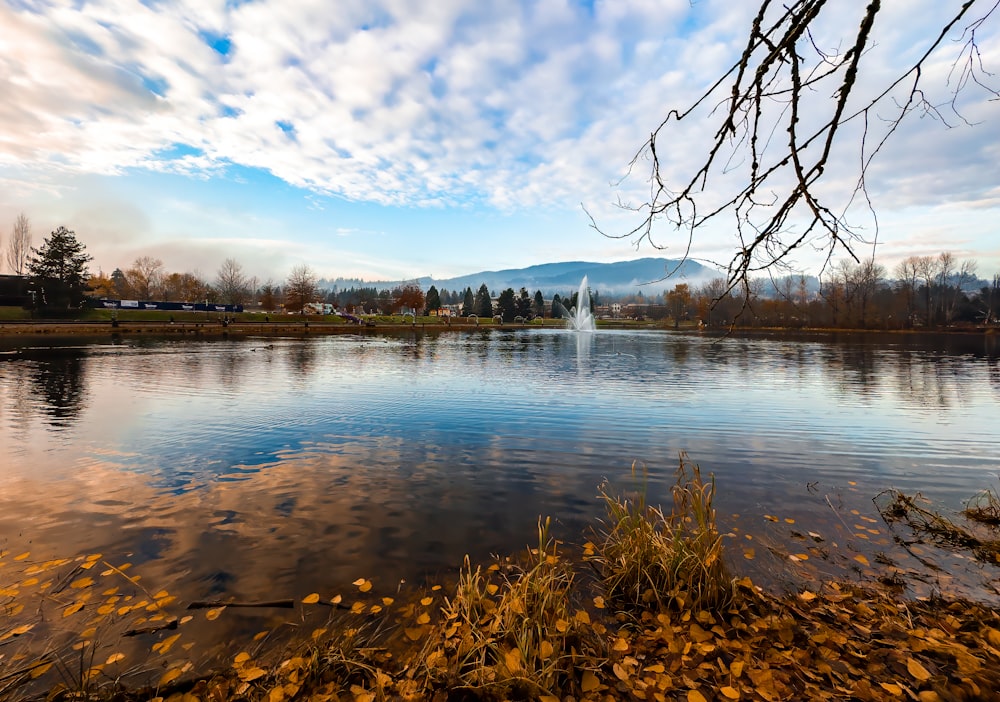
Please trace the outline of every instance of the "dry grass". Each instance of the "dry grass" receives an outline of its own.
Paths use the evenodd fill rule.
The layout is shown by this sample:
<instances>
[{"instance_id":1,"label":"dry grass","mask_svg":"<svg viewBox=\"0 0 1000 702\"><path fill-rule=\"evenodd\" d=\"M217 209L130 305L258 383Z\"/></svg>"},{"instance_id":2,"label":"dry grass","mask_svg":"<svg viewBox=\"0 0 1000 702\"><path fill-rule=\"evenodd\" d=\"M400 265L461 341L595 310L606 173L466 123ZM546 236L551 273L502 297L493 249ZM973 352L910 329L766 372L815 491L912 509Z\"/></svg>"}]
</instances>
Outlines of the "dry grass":
<instances>
[{"instance_id":1,"label":"dry grass","mask_svg":"<svg viewBox=\"0 0 1000 702\"><path fill-rule=\"evenodd\" d=\"M879 494L874 501L883 519L890 525L896 522L903 522L916 534L927 537L939 545L969 550L978 560L988 563L1000 564L1000 539L978 535L972 530L937 512L920 504L930 502L919 493L912 497L893 489ZM990 506L988 501L981 505L983 518L973 519L979 523L989 524ZM963 515L971 519L966 508Z\"/></svg>"},{"instance_id":2,"label":"dry grass","mask_svg":"<svg viewBox=\"0 0 1000 702\"><path fill-rule=\"evenodd\" d=\"M697 465L681 454L675 484L671 490L673 505L669 514L646 501L647 476L643 468L643 484L632 498L611 493L606 482L599 489L609 515L600 532L596 558L609 602L624 608L657 608L668 607L717 610L725 607L732 601L735 589L723 560L722 538L716 527L716 514L712 504L715 494L714 476L704 480Z\"/></svg>"},{"instance_id":3,"label":"dry grass","mask_svg":"<svg viewBox=\"0 0 1000 702\"><path fill-rule=\"evenodd\" d=\"M962 513L966 518L979 523L995 527L1000 526L1000 495L992 489L987 489L970 500L966 508Z\"/></svg>"},{"instance_id":4,"label":"dry grass","mask_svg":"<svg viewBox=\"0 0 1000 702\"><path fill-rule=\"evenodd\" d=\"M487 692L504 697L536 699L561 696L561 691L573 689L585 666L597 667L605 644L585 611L575 607L571 597L575 578L572 565L558 554L558 543L549 536L550 520L539 521L539 546L530 550L524 562L498 561L484 571L480 566L472 567L466 558L453 599L446 599L438 629L429 639L422 656L430 687L465 689L480 696Z\"/></svg>"}]
</instances>

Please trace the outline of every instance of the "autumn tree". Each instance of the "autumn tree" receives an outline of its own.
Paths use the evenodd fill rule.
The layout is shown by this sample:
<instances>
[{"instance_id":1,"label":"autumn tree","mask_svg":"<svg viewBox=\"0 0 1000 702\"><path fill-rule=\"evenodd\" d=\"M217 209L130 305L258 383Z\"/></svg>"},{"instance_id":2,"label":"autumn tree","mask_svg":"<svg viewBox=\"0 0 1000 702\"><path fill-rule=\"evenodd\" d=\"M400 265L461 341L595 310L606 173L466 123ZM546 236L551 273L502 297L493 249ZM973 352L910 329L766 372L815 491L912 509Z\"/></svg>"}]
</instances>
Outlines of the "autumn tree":
<instances>
[{"instance_id":1,"label":"autumn tree","mask_svg":"<svg viewBox=\"0 0 1000 702\"><path fill-rule=\"evenodd\" d=\"M89 276L87 270L87 264L92 260L91 256L85 253L85 247L76 237L74 232L61 226L45 239L40 249L32 249L33 255L28 261L27 270L37 296L36 303L50 308L77 308L85 298Z\"/></svg>"},{"instance_id":2,"label":"autumn tree","mask_svg":"<svg viewBox=\"0 0 1000 702\"><path fill-rule=\"evenodd\" d=\"M669 313L673 319L673 324L676 329L679 325L680 320L687 318L692 302L692 297L689 285L685 283L682 283L677 285L665 295L665 300Z\"/></svg>"},{"instance_id":3,"label":"autumn tree","mask_svg":"<svg viewBox=\"0 0 1000 702\"><path fill-rule=\"evenodd\" d=\"M392 292L392 307L393 311L412 311L414 315L424 307L425 299L425 295L417 282L410 282L394 288Z\"/></svg>"},{"instance_id":4,"label":"autumn tree","mask_svg":"<svg viewBox=\"0 0 1000 702\"><path fill-rule=\"evenodd\" d=\"M163 269L163 260L148 256L140 256L135 259L132 265L125 273L132 294L139 300L153 300L161 288Z\"/></svg>"},{"instance_id":5,"label":"autumn tree","mask_svg":"<svg viewBox=\"0 0 1000 702\"><path fill-rule=\"evenodd\" d=\"M110 276L104 274L100 271L98 274L90 276L87 282L87 285L90 295L99 299L107 299L116 297L115 288L114 283Z\"/></svg>"},{"instance_id":6,"label":"autumn tree","mask_svg":"<svg viewBox=\"0 0 1000 702\"><path fill-rule=\"evenodd\" d=\"M303 313L306 304L314 301L318 293L317 281L315 275L309 266L305 264L299 264L293 268L286 282L285 289L285 305L288 311L294 313Z\"/></svg>"},{"instance_id":7,"label":"autumn tree","mask_svg":"<svg viewBox=\"0 0 1000 702\"><path fill-rule=\"evenodd\" d=\"M6 257L7 265L14 275L23 276L27 272L32 250L32 240L30 222L25 213L20 213L15 220L7 246Z\"/></svg>"},{"instance_id":8,"label":"autumn tree","mask_svg":"<svg viewBox=\"0 0 1000 702\"><path fill-rule=\"evenodd\" d=\"M761 1L749 26L741 56L688 105L669 110L632 160L630 172L648 168L649 195L645 201L628 207L640 215L636 227L614 236L665 248L674 233L685 257L696 237L729 216L735 233L734 252L726 263L728 288L750 294L747 286L754 273L787 264L798 249L824 250L828 259L841 252L860 263L856 248L872 243L877 232L877 219L870 228L853 216L871 210L868 188L869 167L908 115L928 115L948 124L965 121L956 103L962 90L979 90L988 101L999 97L992 76L983 66L976 35L1000 8L996 0L970 0L942 4L944 15L936 29L911 48L914 59L897 72L887 71L872 52L885 3L877 1L846 3L817 0ZM927 67L950 63L950 100L933 101L925 95ZM679 140L699 154L689 167L672 156ZM692 142L688 126L709 125L701 141ZM830 35L842 27L851 28L840 42ZM850 163L857 164L853 173L843 171Z\"/></svg>"}]
</instances>

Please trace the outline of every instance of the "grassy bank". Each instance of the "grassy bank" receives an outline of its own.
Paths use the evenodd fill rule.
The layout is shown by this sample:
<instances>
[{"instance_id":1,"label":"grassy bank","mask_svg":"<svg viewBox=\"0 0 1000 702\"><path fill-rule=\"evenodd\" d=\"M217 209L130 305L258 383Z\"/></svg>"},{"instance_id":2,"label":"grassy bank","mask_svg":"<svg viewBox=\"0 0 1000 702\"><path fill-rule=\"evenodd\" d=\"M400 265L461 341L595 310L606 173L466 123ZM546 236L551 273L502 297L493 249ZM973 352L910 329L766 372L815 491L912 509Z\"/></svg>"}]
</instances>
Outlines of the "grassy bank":
<instances>
[{"instance_id":1,"label":"grassy bank","mask_svg":"<svg viewBox=\"0 0 1000 702\"><path fill-rule=\"evenodd\" d=\"M933 700L993 699L1000 687L1000 613L984 605L948 599L907 600L886 583L830 583L777 595L741 576L726 555L713 508L716 485L683 458L665 508L647 496L640 473L636 490L622 494L605 483L599 491L607 513L584 545L572 550L552 537L550 521L539 520L537 542L523 553L480 565L465 561L452 584L407 592L379 592L370 579L358 579L348 592L331 596L311 592L295 602L238 603L232 602L179 603L168 593L146 585L128 568L95 555L28 566L27 554L0 554L0 578L17 580L0 590L11 624L0 624L0 698L36 696L57 700L375 700L389 699L436 700L800 700L804 699ZM206 668L185 641L192 626L224 622L228 610L240 606L289 608L297 612L291 636L267 630ZM884 504L890 517L947 531L938 513L893 494ZM48 621L81 621L86 628L65 642L20 647L45 627ZM17 612L24 590L47 582L45 607ZM994 492L971 504L978 524L992 530ZM152 659L133 663L120 645L127 637L152 649Z\"/></svg>"}]
</instances>

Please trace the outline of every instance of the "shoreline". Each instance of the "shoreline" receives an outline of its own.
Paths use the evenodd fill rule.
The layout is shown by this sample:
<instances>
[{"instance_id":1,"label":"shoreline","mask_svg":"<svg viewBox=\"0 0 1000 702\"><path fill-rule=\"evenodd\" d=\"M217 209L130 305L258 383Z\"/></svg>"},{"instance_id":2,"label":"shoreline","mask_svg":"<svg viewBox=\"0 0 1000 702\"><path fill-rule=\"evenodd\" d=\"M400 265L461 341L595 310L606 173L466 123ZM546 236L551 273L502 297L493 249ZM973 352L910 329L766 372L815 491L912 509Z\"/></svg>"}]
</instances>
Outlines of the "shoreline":
<instances>
[{"instance_id":1,"label":"shoreline","mask_svg":"<svg viewBox=\"0 0 1000 702\"><path fill-rule=\"evenodd\" d=\"M110 321L91 320L79 321L0 320L0 337L58 337L173 336L204 338L241 338L251 336L296 336L423 331L438 332L484 330L563 329L560 320L547 320L542 324L512 322L499 324L487 320L477 324L464 321L449 323L429 322L371 322L362 325L344 321L305 320L299 321L281 319L272 321L252 320L223 323L218 320L195 321L189 320L177 321L121 320L116 324ZM600 324L597 331L638 329L665 331L677 334L720 337L731 336L754 337L811 338L838 335L862 337L887 336L965 336L989 338L997 336L997 329L990 327L927 329L864 329L767 327L707 328L685 327L677 328L651 323L616 323L612 321Z\"/></svg>"}]
</instances>

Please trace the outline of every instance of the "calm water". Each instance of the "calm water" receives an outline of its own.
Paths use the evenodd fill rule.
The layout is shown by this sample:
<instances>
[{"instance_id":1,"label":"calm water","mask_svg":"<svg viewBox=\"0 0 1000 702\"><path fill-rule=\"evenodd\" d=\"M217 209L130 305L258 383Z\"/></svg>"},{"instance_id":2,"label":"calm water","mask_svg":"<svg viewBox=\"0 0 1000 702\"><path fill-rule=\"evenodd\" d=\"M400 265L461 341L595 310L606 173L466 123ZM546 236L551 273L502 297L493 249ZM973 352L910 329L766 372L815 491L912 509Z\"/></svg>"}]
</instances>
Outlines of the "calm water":
<instances>
[{"instance_id":1,"label":"calm water","mask_svg":"<svg viewBox=\"0 0 1000 702\"><path fill-rule=\"evenodd\" d=\"M533 540L538 515L553 515L558 536L579 543L602 510L595 497L602 478L628 489L633 461L650 468L652 494L665 496L681 450L717 477L719 515L741 545L744 531L795 545L793 530L848 530L860 515L878 519L870 499L886 487L921 493L953 509L985 487L1000 487L1000 349L993 338L953 338L930 346L912 337L798 340L704 338L653 332L603 332L593 335L535 330L198 342L150 341L21 349L0 360L0 550L31 552L30 561L95 552L132 565L145 581L190 600L223 596L249 600L338 593L359 577L373 578L378 589L454 571L467 552L475 559L516 551ZM855 538L850 547L873 555L889 543L881 523L870 544Z\"/></svg>"}]
</instances>

